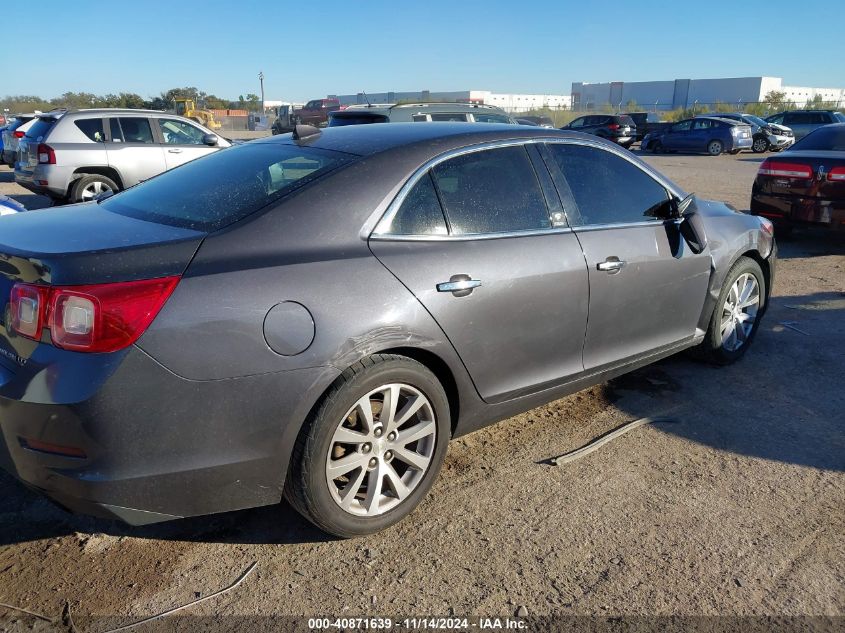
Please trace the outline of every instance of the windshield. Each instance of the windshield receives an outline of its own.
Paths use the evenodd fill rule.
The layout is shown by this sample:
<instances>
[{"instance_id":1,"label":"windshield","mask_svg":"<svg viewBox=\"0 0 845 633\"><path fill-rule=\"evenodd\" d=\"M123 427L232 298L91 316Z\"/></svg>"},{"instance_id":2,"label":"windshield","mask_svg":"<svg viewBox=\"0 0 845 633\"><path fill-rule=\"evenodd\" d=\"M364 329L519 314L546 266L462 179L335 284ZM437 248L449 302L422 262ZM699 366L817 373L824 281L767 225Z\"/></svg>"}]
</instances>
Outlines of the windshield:
<instances>
[{"instance_id":1,"label":"windshield","mask_svg":"<svg viewBox=\"0 0 845 633\"><path fill-rule=\"evenodd\" d=\"M792 146L791 150L830 151L845 151L845 125L830 125L818 128L810 133Z\"/></svg>"},{"instance_id":2,"label":"windshield","mask_svg":"<svg viewBox=\"0 0 845 633\"><path fill-rule=\"evenodd\" d=\"M338 152L274 143L249 143L222 150L169 171L105 200L100 203L106 210L134 218L204 231L212 231L242 219L310 182L354 160L354 156Z\"/></svg>"},{"instance_id":3,"label":"windshield","mask_svg":"<svg viewBox=\"0 0 845 633\"><path fill-rule=\"evenodd\" d=\"M753 115L747 115L743 118L748 122L751 122L756 125L761 127L765 127L769 124L765 120Z\"/></svg>"}]
</instances>

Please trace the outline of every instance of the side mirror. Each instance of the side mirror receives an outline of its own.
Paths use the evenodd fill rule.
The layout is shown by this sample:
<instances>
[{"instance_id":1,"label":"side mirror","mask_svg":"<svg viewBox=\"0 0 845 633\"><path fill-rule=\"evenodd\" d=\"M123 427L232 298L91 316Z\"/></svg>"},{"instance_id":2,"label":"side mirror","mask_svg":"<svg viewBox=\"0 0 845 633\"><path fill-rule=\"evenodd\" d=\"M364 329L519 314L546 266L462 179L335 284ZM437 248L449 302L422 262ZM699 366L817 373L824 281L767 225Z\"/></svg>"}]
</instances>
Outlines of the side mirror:
<instances>
[{"instance_id":1,"label":"side mirror","mask_svg":"<svg viewBox=\"0 0 845 633\"><path fill-rule=\"evenodd\" d=\"M218 136L215 134L209 134L204 134L202 139L204 144L210 146L216 146L218 143Z\"/></svg>"},{"instance_id":2,"label":"side mirror","mask_svg":"<svg viewBox=\"0 0 845 633\"><path fill-rule=\"evenodd\" d=\"M694 203L695 199L694 194L690 194L677 204L678 215L681 221L679 227L680 232L689 246L693 253L698 254L704 251L708 245L708 241L703 220Z\"/></svg>"}]
</instances>

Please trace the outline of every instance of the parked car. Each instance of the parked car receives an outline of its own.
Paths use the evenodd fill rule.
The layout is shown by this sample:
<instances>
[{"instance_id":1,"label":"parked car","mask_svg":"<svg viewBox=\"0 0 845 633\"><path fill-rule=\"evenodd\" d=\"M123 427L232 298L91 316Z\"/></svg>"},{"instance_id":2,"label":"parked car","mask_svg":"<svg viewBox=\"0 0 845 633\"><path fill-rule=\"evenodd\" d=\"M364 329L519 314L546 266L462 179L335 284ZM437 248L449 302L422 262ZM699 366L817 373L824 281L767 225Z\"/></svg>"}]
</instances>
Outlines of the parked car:
<instances>
[{"instance_id":1,"label":"parked car","mask_svg":"<svg viewBox=\"0 0 845 633\"><path fill-rule=\"evenodd\" d=\"M24 211L27 209L19 202L5 195L0 195L0 216L8 215Z\"/></svg>"},{"instance_id":2,"label":"parked car","mask_svg":"<svg viewBox=\"0 0 845 633\"><path fill-rule=\"evenodd\" d=\"M0 330L2 466L69 509L119 518L135 524L278 503L284 490L296 509L329 533L348 537L379 531L405 517L425 496L441 466L449 439L689 348L719 364L734 362L748 350L768 303L776 253L770 222L687 194L638 158L601 139L521 125L356 125L262 139L199 159L97 203L19 214L4 219L0 239L6 327Z\"/></svg>"},{"instance_id":3,"label":"parked car","mask_svg":"<svg viewBox=\"0 0 845 633\"><path fill-rule=\"evenodd\" d=\"M808 225L822 226L837 230L845 230L845 122L821 127L811 132L787 150L775 157L768 158L761 164L752 188L751 213L771 219L778 234L788 235L795 226Z\"/></svg>"},{"instance_id":4,"label":"parked car","mask_svg":"<svg viewBox=\"0 0 845 633\"><path fill-rule=\"evenodd\" d=\"M641 141L641 148L656 153L667 151L703 152L716 157L724 152L735 154L744 149L752 149L752 133L750 125L727 119L707 116L679 121L664 131L649 134Z\"/></svg>"},{"instance_id":5,"label":"parked car","mask_svg":"<svg viewBox=\"0 0 845 633\"><path fill-rule=\"evenodd\" d=\"M614 142L626 148L630 147L636 140L637 130L634 122L628 115L588 115L577 118L560 129L582 132L595 135Z\"/></svg>"},{"instance_id":6,"label":"parked car","mask_svg":"<svg viewBox=\"0 0 845 633\"><path fill-rule=\"evenodd\" d=\"M295 126L294 110L294 106L290 104L286 104L276 108L276 117L273 122L271 128L271 132L273 135L292 132Z\"/></svg>"},{"instance_id":7,"label":"parked car","mask_svg":"<svg viewBox=\"0 0 845 633\"><path fill-rule=\"evenodd\" d=\"M635 142L642 141L646 134L659 130L662 123L660 115L654 112L630 112L623 115L630 117L636 127Z\"/></svg>"},{"instance_id":8,"label":"parked car","mask_svg":"<svg viewBox=\"0 0 845 633\"><path fill-rule=\"evenodd\" d=\"M13 168L14 164L19 140L24 135L23 131L18 132L18 128L34 119L36 114L20 114L12 117L2 134L3 145L2 162Z\"/></svg>"},{"instance_id":9,"label":"parked car","mask_svg":"<svg viewBox=\"0 0 845 633\"><path fill-rule=\"evenodd\" d=\"M778 151L787 148L793 144L795 140L792 130L785 126L769 122L754 115L743 113L717 113L710 115L702 115L737 121L748 124L752 131L752 152L761 153L771 150Z\"/></svg>"},{"instance_id":10,"label":"parked car","mask_svg":"<svg viewBox=\"0 0 845 633\"><path fill-rule=\"evenodd\" d=\"M526 115L521 117L516 121L521 124L532 124L540 127L551 128L555 127L553 120L549 116Z\"/></svg>"},{"instance_id":11,"label":"parked car","mask_svg":"<svg viewBox=\"0 0 845 633\"><path fill-rule=\"evenodd\" d=\"M315 99L307 102L302 108L294 110L294 123L300 123L319 127L327 124L329 113L342 109L337 99Z\"/></svg>"},{"instance_id":12,"label":"parked car","mask_svg":"<svg viewBox=\"0 0 845 633\"><path fill-rule=\"evenodd\" d=\"M77 202L90 200L104 193L120 191L191 160L230 146L230 142L190 119L158 111L110 109L85 109L66 112L46 113L39 116L21 142L14 180L29 191L49 196L59 202Z\"/></svg>"},{"instance_id":13,"label":"parked car","mask_svg":"<svg viewBox=\"0 0 845 633\"><path fill-rule=\"evenodd\" d=\"M765 119L768 122L789 127L793 131L795 139L799 140L812 131L824 125L835 123L845 122L845 116L841 112L830 110L793 110L783 112L770 116Z\"/></svg>"},{"instance_id":14,"label":"parked car","mask_svg":"<svg viewBox=\"0 0 845 633\"><path fill-rule=\"evenodd\" d=\"M461 103L422 103L420 104L386 104L356 105L329 114L329 127L375 123L398 122L463 122L516 124L516 121L500 108L488 105Z\"/></svg>"}]
</instances>

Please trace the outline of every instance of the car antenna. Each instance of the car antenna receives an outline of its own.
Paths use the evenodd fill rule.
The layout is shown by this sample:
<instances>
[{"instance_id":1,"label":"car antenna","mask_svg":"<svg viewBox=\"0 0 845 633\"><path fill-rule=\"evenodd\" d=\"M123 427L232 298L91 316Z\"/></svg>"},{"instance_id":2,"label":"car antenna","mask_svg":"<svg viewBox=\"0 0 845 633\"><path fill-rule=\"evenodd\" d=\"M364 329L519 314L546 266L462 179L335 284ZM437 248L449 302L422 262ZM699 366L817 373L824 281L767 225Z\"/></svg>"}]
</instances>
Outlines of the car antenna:
<instances>
[{"instance_id":1,"label":"car antenna","mask_svg":"<svg viewBox=\"0 0 845 633\"><path fill-rule=\"evenodd\" d=\"M372 107L372 105L366 93L367 92L362 91L362 94L368 106L368 107Z\"/></svg>"},{"instance_id":2,"label":"car antenna","mask_svg":"<svg viewBox=\"0 0 845 633\"><path fill-rule=\"evenodd\" d=\"M319 128L305 124L295 124L292 136L293 140L306 140L315 138L321 135L321 132Z\"/></svg>"}]
</instances>

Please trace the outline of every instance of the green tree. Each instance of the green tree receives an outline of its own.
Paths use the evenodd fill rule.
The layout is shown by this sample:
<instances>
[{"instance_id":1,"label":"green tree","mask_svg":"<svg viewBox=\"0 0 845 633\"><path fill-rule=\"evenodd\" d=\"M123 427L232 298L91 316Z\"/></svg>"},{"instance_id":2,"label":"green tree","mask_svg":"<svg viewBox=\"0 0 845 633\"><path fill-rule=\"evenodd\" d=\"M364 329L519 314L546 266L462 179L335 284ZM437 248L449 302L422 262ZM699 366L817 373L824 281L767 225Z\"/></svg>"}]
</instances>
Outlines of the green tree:
<instances>
[{"instance_id":1,"label":"green tree","mask_svg":"<svg viewBox=\"0 0 845 633\"><path fill-rule=\"evenodd\" d=\"M766 94L763 101L770 110L778 110L783 108L785 103L786 93L781 91L777 91L773 90Z\"/></svg>"}]
</instances>

